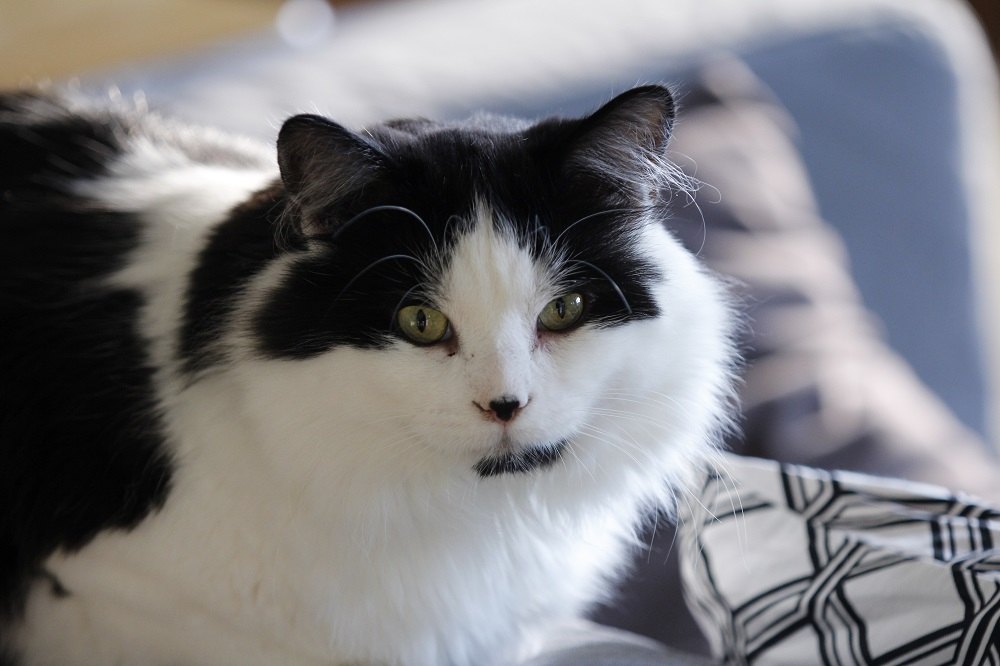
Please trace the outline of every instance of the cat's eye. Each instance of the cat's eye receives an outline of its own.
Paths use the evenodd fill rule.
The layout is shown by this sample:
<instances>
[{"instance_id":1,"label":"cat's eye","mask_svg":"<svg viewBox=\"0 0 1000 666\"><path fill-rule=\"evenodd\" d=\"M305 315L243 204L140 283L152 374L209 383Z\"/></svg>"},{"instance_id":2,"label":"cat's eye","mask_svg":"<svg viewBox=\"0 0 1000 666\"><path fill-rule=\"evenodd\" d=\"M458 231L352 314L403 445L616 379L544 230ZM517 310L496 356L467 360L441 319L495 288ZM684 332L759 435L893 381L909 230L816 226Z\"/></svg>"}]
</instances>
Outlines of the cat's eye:
<instances>
[{"instance_id":1,"label":"cat's eye","mask_svg":"<svg viewBox=\"0 0 1000 666\"><path fill-rule=\"evenodd\" d=\"M444 340L450 335L450 324L446 316L438 310L423 305L410 305L400 309L397 316L397 322L400 330L405 337L416 344L423 345L430 345Z\"/></svg>"},{"instance_id":2,"label":"cat's eye","mask_svg":"<svg viewBox=\"0 0 1000 666\"><path fill-rule=\"evenodd\" d=\"M541 326L550 331L565 331L577 324L581 319L584 309L584 297L578 293L569 293L556 298L551 301L546 305L538 316L538 320Z\"/></svg>"}]
</instances>

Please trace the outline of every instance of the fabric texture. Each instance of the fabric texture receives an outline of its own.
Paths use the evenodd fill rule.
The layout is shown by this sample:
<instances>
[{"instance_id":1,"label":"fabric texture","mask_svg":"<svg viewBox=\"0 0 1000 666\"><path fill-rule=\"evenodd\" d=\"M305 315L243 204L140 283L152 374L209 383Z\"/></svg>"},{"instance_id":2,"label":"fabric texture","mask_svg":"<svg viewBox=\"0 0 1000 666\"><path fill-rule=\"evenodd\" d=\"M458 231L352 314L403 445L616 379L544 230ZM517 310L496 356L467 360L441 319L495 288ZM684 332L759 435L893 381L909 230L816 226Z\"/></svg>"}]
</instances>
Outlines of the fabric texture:
<instances>
[{"instance_id":1,"label":"fabric texture","mask_svg":"<svg viewBox=\"0 0 1000 666\"><path fill-rule=\"evenodd\" d=\"M839 666L877 664L1000 664L1000 510L936 487L841 472L830 472L767 461L730 457L725 470L708 478L682 527L682 567L688 600L717 657L731 664L834 664Z\"/></svg>"},{"instance_id":2,"label":"fabric texture","mask_svg":"<svg viewBox=\"0 0 1000 666\"><path fill-rule=\"evenodd\" d=\"M708 666L716 662L706 657L678 652L649 639L630 633L595 624L584 620L579 620L559 628L558 633L547 637L544 648L528 660L519 662L518 666Z\"/></svg>"}]
</instances>

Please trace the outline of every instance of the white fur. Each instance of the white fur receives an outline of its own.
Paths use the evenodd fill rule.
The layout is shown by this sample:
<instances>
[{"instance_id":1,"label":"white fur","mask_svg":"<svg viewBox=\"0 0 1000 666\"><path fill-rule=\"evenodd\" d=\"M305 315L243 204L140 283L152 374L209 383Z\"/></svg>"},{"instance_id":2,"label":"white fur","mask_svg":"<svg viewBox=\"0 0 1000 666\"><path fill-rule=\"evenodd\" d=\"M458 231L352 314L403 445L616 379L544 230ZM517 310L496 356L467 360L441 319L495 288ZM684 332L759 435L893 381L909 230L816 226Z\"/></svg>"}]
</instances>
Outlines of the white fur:
<instances>
[{"instance_id":1,"label":"white fur","mask_svg":"<svg viewBox=\"0 0 1000 666\"><path fill-rule=\"evenodd\" d=\"M56 601L41 584L32 593L15 645L30 654L29 664L448 664L509 663L531 649L534 637L607 593L609 582L623 567L643 509L666 505L711 451L729 391L728 317L717 286L657 223L647 226L643 243L666 276L655 292L664 316L607 329L582 328L566 336L536 336L534 319L555 292L556 267L539 266L509 235L495 230L491 211L483 208L448 266L437 296L459 339L457 353L400 342L383 351L340 348L308 361L260 360L239 339L228 341L238 361L189 385L177 380L174 341L186 276L211 226L227 209L276 174L264 170L215 167L197 177L138 182L124 190L96 180L86 192L113 207L142 210L150 222L145 243L113 282L139 289L147 299L142 325L162 368L158 383L177 469L166 506L129 533L105 532L78 553L54 555L45 565L73 595ZM529 474L480 479L471 467L495 448L564 439L572 439L562 461ZM474 407L503 394L531 401L506 430ZM274 286L283 268L279 262L250 285L238 316L246 316ZM127 159L145 161L141 149Z\"/></svg>"}]
</instances>

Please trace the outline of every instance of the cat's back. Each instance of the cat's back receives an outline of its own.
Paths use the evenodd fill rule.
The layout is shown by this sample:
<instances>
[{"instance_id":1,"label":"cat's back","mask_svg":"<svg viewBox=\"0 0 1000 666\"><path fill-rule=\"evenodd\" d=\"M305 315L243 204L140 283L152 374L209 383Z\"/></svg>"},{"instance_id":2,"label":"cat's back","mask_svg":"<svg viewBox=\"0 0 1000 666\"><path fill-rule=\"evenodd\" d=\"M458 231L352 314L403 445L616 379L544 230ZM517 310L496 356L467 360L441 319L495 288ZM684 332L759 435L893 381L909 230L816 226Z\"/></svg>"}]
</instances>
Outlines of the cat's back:
<instances>
[{"instance_id":1,"label":"cat's back","mask_svg":"<svg viewBox=\"0 0 1000 666\"><path fill-rule=\"evenodd\" d=\"M161 499L169 480L168 464L158 450L156 417L149 388L150 370L134 326L141 301L136 293L108 288L101 282L120 267L137 243L140 225L135 215L107 209L73 191L78 183L104 176L114 158L120 154L127 127L121 116L77 113L57 98L33 92L0 96L0 259L0 394L0 451L5 459L0 478L0 613L16 614L41 558L56 547L79 546L108 524L127 525L138 520ZM107 413L135 424L129 445L108 429ZM109 391L102 379L110 377L125 391ZM120 454L112 465L107 465L108 453Z\"/></svg>"},{"instance_id":2,"label":"cat's back","mask_svg":"<svg viewBox=\"0 0 1000 666\"><path fill-rule=\"evenodd\" d=\"M168 226L209 226L250 188L233 187L234 196L225 197L226 179L234 181L249 173L256 182L272 170L270 155L255 144L161 119L145 110L141 102L93 98L68 91L29 91L0 94L0 220L4 241L0 246L0 297L26 304L39 303L41 294L25 294L24 285L44 282L48 297L80 295L81 287L121 269L130 259L129 254L149 239L142 236L150 225L166 222ZM211 189L219 190L222 203L213 206Z\"/></svg>"},{"instance_id":3,"label":"cat's back","mask_svg":"<svg viewBox=\"0 0 1000 666\"><path fill-rule=\"evenodd\" d=\"M4 241L0 246L0 295L4 307L29 307L68 298L70 286L108 273L136 241L137 226L134 219L104 211L74 191L79 183L104 176L113 160L123 152L123 140L128 132L125 119L110 113L88 114L72 109L68 103L55 96L34 92L0 95L0 220Z\"/></svg>"},{"instance_id":4,"label":"cat's back","mask_svg":"<svg viewBox=\"0 0 1000 666\"><path fill-rule=\"evenodd\" d=\"M42 559L56 548L79 548L102 529L131 527L164 501L170 485L171 466L163 439L155 382L157 367L143 314L162 289L181 290L203 239L239 198L267 177L264 158L238 144L165 124L133 104L91 103L64 95L33 91L0 95L0 381L0 565L0 635L6 617L16 615ZM209 194L209 190L251 172L250 182L228 194ZM126 278L138 268L156 288Z\"/></svg>"}]
</instances>

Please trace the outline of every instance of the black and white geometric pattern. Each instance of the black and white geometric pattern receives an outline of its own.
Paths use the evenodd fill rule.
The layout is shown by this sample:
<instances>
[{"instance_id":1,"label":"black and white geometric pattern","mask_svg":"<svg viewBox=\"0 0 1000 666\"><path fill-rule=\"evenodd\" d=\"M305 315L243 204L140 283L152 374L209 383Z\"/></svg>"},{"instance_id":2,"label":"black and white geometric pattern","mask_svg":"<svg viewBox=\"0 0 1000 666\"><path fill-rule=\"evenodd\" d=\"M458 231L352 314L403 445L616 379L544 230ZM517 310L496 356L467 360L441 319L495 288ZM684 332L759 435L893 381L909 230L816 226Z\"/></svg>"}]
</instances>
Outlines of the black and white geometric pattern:
<instances>
[{"instance_id":1,"label":"black and white geometric pattern","mask_svg":"<svg viewBox=\"0 0 1000 666\"><path fill-rule=\"evenodd\" d=\"M1000 666L1000 510L931 486L841 472L829 472L759 460L728 457L725 471L709 477L681 526L683 576L687 601L717 656L728 664L932 665L955 664Z\"/></svg>"}]
</instances>

